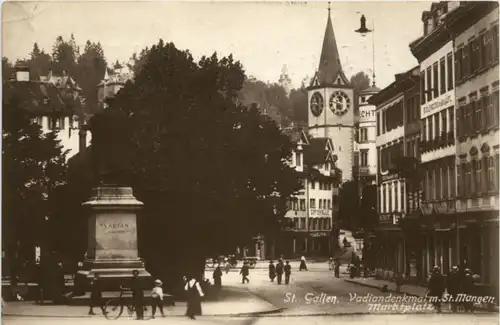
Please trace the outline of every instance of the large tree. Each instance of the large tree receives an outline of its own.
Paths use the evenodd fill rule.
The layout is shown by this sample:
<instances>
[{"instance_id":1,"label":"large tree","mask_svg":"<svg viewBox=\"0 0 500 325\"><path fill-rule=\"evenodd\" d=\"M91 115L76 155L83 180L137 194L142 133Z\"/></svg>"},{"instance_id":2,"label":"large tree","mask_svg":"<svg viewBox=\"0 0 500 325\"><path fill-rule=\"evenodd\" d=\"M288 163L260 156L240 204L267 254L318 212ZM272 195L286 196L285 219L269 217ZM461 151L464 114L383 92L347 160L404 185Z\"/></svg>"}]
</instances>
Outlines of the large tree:
<instances>
[{"instance_id":1,"label":"large tree","mask_svg":"<svg viewBox=\"0 0 500 325\"><path fill-rule=\"evenodd\" d=\"M3 84L9 80L12 76L12 74L14 71L13 65L12 64L6 57L2 57L2 84Z\"/></svg>"},{"instance_id":2,"label":"large tree","mask_svg":"<svg viewBox=\"0 0 500 325\"><path fill-rule=\"evenodd\" d=\"M355 93L357 93L357 94L361 91L369 87L370 87L370 78L366 73L361 71L353 75L350 80L351 85L354 87Z\"/></svg>"},{"instance_id":3,"label":"large tree","mask_svg":"<svg viewBox=\"0 0 500 325\"><path fill-rule=\"evenodd\" d=\"M63 150L55 132L43 134L39 125L30 121L29 114L22 106L23 100L8 85L4 85L2 100L3 137L2 148L2 208L3 246L10 256L20 253L28 258L29 254L34 254L33 248L35 244L42 245L44 239L50 238L48 225L53 215L52 193L65 183L66 173L65 157L67 153Z\"/></svg>"},{"instance_id":4,"label":"large tree","mask_svg":"<svg viewBox=\"0 0 500 325\"><path fill-rule=\"evenodd\" d=\"M96 85L103 79L107 63L104 54L101 44L98 42L96 43L89 40L86 43L84 50L81 56L79 56L77 63L77 70L75 78L77 83L82 89L82 94L86 101L87 113L95 113L97 109L97 94Z\"/></svg>"},{"instance_id":5,"label":"large tree","mask_svg":"<svg viewBox=\"0 0 500 325\"><path fill-rule=\"evenodd\" d=\"M283 135L272 120L255 110L239 104L237 98L245 79L242 66L231 57L220 58L215 54L196 62L188 51L180 51L171 43L161 41L148 51L146 58L133 83L127 83L106 111L95 116L91 123L93 135L92 156L102 163L95 169L120 171L112 176L114 183L133 185L137 198L145 202L145 215L140 220L140 246L152 272L165 274L176 269L202 271L205 258L217 254L233 252L236 245L243 244L258 232L269 235L276 230L286 208L286 199L300 187L294 170L287 165L293 146L287 136Z\"/></svg>"},{"instance_id":6,"label":"large tree","mask_svg":"<svg viewBox=\"0 0 500 325\"><path fill-rule=\"evenodd\" d=\"M52 68L53 72L57 75L61 75L65 71L71 76L75 76L77 73L77 62L79 55L79 48L76 44L76 42L73 34L72 33L69 41L65 41L62 36L58 36L54 45L52 55L53 63Z\"/></svg>"},{"instance_id":7,"label":"large tree","mask_svg":"<svg viewBox=\"0 0 500 325\"><path fill-rule=\"evenodd\" d=\"M52 59L50 55L41 50L35 41L32 52L30 54L29 58L26 63L30 70L30 80L39 80L39 77L46 76L51 68Z\"/></svg>"}]
</instances>

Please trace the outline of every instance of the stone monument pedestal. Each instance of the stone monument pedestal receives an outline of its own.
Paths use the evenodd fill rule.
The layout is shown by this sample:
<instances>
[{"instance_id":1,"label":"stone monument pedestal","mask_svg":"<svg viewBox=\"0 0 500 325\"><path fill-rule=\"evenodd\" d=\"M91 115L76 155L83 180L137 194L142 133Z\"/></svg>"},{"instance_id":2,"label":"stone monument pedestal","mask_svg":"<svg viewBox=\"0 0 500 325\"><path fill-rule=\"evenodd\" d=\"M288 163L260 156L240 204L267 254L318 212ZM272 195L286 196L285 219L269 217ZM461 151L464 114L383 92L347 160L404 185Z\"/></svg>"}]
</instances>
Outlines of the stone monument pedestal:
<instances>
[{"instance_id":1,"label":"stone monument pedestal","mask_svg":"<svg viewBox=\"0 0 500 325\"><path fill-rule=\"evenodd\" d=\"M141 279L145 282L151 281L151 276L145 269L144 263L139 257L137 235L137 211L144 205L134 197L132 187L102 186L93 189L93 196L81 205L89 212L88 229L88 243L87 256L84 262L83 270L79 271L77 277L86 278L86 284L98 273L104 290L119 290L120 285L127 286L127 282L131 279L133 271L137 270Z\"/></svg>"}]
</instances>

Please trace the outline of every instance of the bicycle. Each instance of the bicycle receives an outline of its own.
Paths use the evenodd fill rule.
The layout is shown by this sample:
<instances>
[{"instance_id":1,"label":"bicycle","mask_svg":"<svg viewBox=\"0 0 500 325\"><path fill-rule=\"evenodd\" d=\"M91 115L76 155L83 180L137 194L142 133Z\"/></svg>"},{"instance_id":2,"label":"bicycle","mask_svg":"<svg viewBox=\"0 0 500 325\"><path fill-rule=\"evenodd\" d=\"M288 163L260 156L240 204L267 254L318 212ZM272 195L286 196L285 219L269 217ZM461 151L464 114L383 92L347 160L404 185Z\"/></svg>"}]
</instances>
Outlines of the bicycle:
<instances>
[{"instance_id":1,"label":"bicycle","mask_svg":"<svg viewBox=\"0 0 500 325\"><path fill-rule=\"evenodd\" d=\"M125 307L127 308L128 316L131 317L135 314L135 305L129 301L127 301L127 297L124 297L124 293L131 293L131 289L120 287L121 291L118 298L112 298L105 303L104 310L104 315L106 319L111 320L116 320L121 316L123 312ZM147 306L143 306L143 319L149 319L153 316L149 314Z\"/></svg>"}]
</instances>

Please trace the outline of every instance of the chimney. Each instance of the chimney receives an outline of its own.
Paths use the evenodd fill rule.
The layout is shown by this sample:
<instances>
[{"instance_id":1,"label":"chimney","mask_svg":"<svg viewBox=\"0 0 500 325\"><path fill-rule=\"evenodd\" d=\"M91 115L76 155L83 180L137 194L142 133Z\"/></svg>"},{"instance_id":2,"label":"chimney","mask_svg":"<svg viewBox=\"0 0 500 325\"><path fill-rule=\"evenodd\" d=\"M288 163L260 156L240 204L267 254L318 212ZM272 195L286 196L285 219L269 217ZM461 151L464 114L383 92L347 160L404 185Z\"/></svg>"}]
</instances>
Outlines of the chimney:
<instances>
[{"instance_id":1,"label":"chimney","mask_svg":"<svg viewBox=\"0 0 500 325\"><path fill-rule=\"evenodd\" d=\"M15 69L16 73L16 81L26 82L30 81L30 76L29 67L25 65L17 65Z\"/></svg>"},{"instance_id":2,"label":"chimney","mask_svg":"<svg viewBox=\"0 0 500 325\"><path fill-rule=\"evenodd\" d=\"M87 130L86 125L81 125L79 131L79 152L82 152L86 147Z\"/></svg>"}]
</instances>

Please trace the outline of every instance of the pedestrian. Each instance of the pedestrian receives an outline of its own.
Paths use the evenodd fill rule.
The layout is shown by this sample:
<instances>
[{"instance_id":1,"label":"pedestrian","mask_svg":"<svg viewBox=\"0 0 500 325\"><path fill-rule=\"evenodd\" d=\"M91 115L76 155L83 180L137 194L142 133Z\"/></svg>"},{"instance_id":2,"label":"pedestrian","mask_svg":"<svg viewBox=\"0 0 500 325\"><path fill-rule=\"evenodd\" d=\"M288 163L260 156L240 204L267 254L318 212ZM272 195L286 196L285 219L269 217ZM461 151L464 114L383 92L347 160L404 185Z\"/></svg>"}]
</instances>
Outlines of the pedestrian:
<instances>
[{"instance_id":1,"label":"pedestrian","mask_svg":"<svg viewBox=\"0 0 500 325\"><path fill-rule=\"evenodd\" d=\"M242 276L242 284L247 283L249 283L249 279L248 277L249 273L249 269L248 262L245 261L240 271L240 273Z\"/></svg>"},{"instance_id":2,"label":"pedestrian","mask_svg":"<svg viewBox=\"0 0 500 325\"><path fill-rule=\"evenodd\" d=\"M37 286L37 290L36 303L38 303L43 304L44 300L44 278L43 269L39 258L36 259L35 270L35 282Z\"/></svg>"},{"instance_id":3,"label":"pedestrian","mask_svg":"<svg viewBox=\"0 0 500 325\"><path fill-rule=\"evenodd\" d=\"M288 260L286 263L284 267L285 279L285 284L289 284L291 272L291 267Z\"/></svg>"},{"instance_id":4,"label":"pedestrian","mask_svg":"<svg viewBox=\"0 0 500 325\"><path fill-rule=\"evenodd\" d=\"M474 296L475 286L471 270L467 267L464 271L464 275L462 279L462 286L463 292L465 295L465 297L469 297ZM471 299L467 299L467 300L463 302L463 306L466 312L473 312L474 310L474 306L472 301L466 301Z\"/></svg>"},{"instance_id":5,"label":"pedestrian","mask_svg":"<svg viewBox=\"0 0 500 325\"><path fill-rule=\"evenodd\" d=\"M274 283L274 279L276 276L276 269L275 264L274 266L272 259L269 264L269 277L272 283L273 281Z\"/></svg>"},{"instance_id":6,"label":"pedestrian","mask_svg":"<svg viewBox=\"0 0 500 325\"><path fill-rule=\"evenodd\" d=\"M334 264L333 259L331 256L328 261L328 263L329 271L333 271L334 269Z\"/></svg>"},{"instance_id":7,"label":"pedestrian","mask_svg":"<svg viewBox=\"0 0 500 325\"><path fill-rule=\"evenodd\" d=\"M395 278L396 288L396 292L399 293L401 292L401 288L404 282L404 278L402 273L401 272L397 272Z\"/></svg>"},{"instance_id":8,"label":"pedestrian","mask_svg":"<svg viewBox=\"0 0 500 325\"><path fill-rule=\"evenodd\" d=\"M221 282L222 272L220 267L219 264L216 264L215 267L215 269L213 273L214 285L215 287L220 288L221 288Z\"/></svg>"},{"instance_id":9,"label":"pedestrian","mask_svg":"<svg viewBox=\"0 0 500 325\"><path fill-rule=\"evenodd\" d=\"M194 276L189 276L189 280L185 285L185 290L187 293L187 305L186 316L191 319L195 319L195 316L202 315L201 304L201 299L204 295L200 285Z\"/></svg>"},{"instance_id":10,"label":"pedestrian","mask_svg":"<svg viewBox=\"0 0 500 325\"><path fill-rule=\"evenodd\" d=\"M95 273L93 278L90 283L91 292L89 304L90 309L89 310L88 314L91 315L95 315L94 311L93 310L94 307L99 307L104 315L105 314L106 314L105 308L102 299L102 292L101 283L99 279L99 274Z\"/></svg>"},{"instance_id":11,"label":"pedestrian","mask_svg":"<svg viewBox=\"0 0 500 325\"><path fill-rule=\"evenodd\" d=\"M307 271L307 269L306 260L304 256L302 256L301 259L300 264L299 271L305 271L303 270Z\"/></svg>"},{"instance_id":12,"label":"pedestrian","mask_svg":"<svg viewBox=\"0 0 500 325\"><path fill-rule=\"evenodd\" d=\"M225 257L224 259L225 267L225 271L227 275L229 271L230 271L231 267L231 266L227 257Z\"/></svg>"},{"instance_id":13,"label":"pedestrian","mask_svg":"<svg viewBox=\"0 0 500 325\"><path fill-rule=\"evenodd\" d=\"M130 288L132 292L132 297L135 308L137 319L140 320L144 319L144 293L142 285L140 282L139 275L139 271L137 270L133 270L133 275Z\"/></svg>"},{"instance_id":14,"label":"pedestrian","mask_svg":"<svg viewBox=\"0 0 500 325\"><path fill-rule=\"evenodd\" d=\"M450 305L452 312L457 312L458 310L458 304L456 301L457 297L461 290L461 274L460 274L458 266L453 266L447 277L446 285L447 289L447 292L450 298L449 301L450 301Z\"/></svg>"},{"instance_id":15,"label":"pedestrian","mask_svg":"<svg viewBox=\"0 0 500 325\"><path fill-rule=\"evenodd\" d=\"M165 317L163 309L163 291L162 286L163 284L161 280L158 279L154 281L154 286L151 293L152 297L152 317L154 320L156 312L156 310L158 307L163 318L164 317Z\"/></svg>"},{"instance_id":16,"label":"pedestrian","mask_svg":"<svg viewBox=\"0 0 500 325\"><path fill-rule=\"evenodd\" d=\"M283 271L284 273L284 268L282 264L283 263L277 263L276 268L277 280L277 284L280 285L282 281Z\"/></svg>"},{"instance_id":17,"label":"pedestrian","mask_svg":"<svg viewBox=\"0 0 500 325\"><path fill-rule=\"evenodd\" d=\"M438 266L435 266L434 268L428 284L428 290L429 288L428 296L431 300L432 304L436 309L439 314L441 311L441 301L443 293L445 288L444 279Z\"/></svg>"},{"instance_id":18,"label":"pedestrian","mask_svg":"<svg viewBox=\"0 0 500 325\"><path fill-rule=\"evenodd\" d=\"M65 288L65 283L64 268L62 262L59 261L55 266L52 276L52 284L51 282L52 288L52 303L55 304L61 303Z\"/></svg>"},{"instance_id":19,"label":"pedestrian","mask_svg":"<svg viewBox=\"0 0 500 325\"><path fill-rule=\"evenodd\" d=\"M340 272L340 266L341 264L339 259L337 258L335 261L335 267L334 265L335 271L334 269L335 275L336 276L334 277L339 278Z\"/></svg>"}]
</instances>

